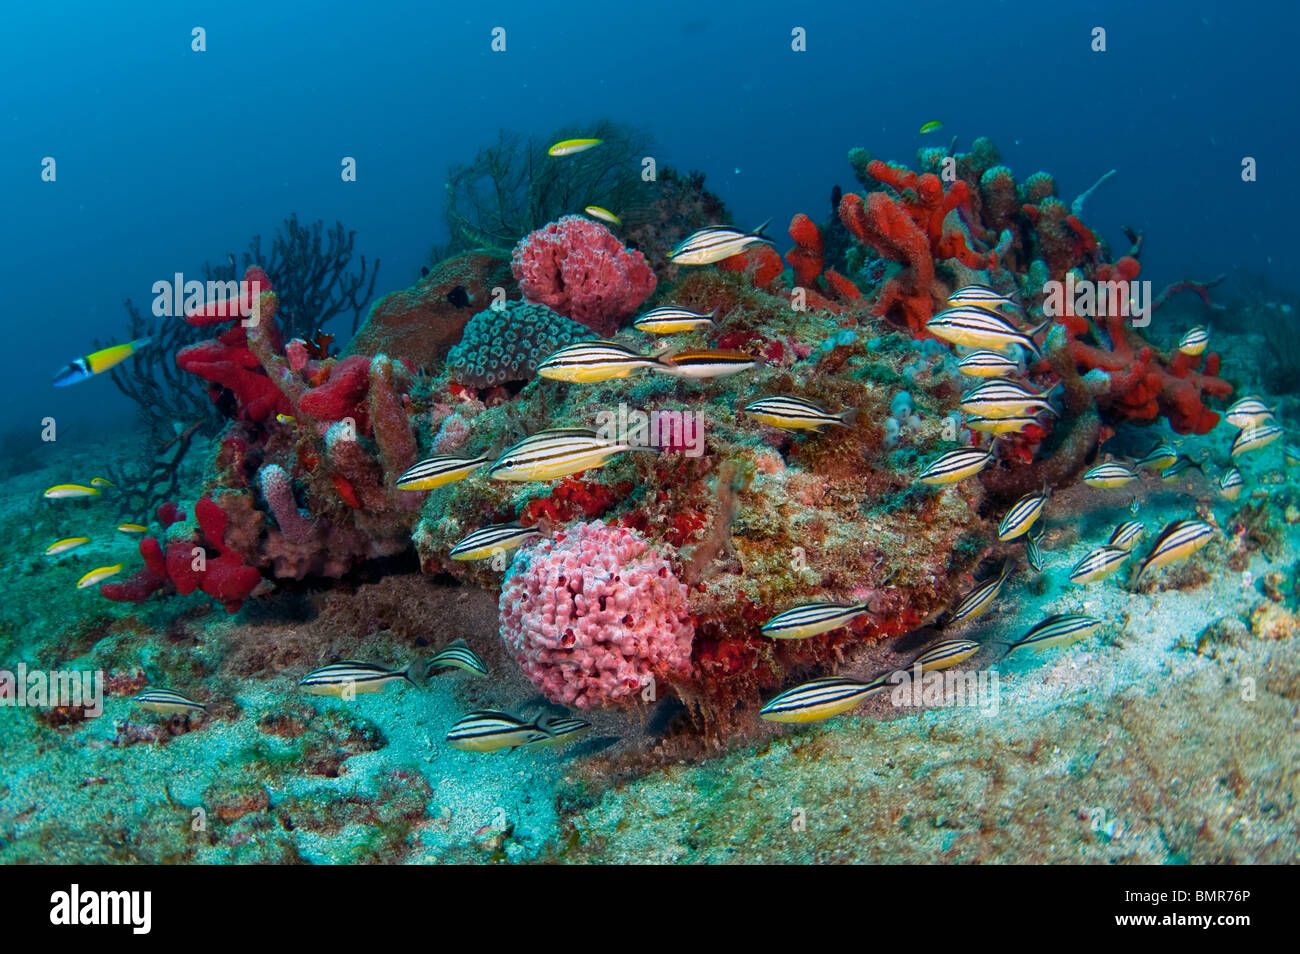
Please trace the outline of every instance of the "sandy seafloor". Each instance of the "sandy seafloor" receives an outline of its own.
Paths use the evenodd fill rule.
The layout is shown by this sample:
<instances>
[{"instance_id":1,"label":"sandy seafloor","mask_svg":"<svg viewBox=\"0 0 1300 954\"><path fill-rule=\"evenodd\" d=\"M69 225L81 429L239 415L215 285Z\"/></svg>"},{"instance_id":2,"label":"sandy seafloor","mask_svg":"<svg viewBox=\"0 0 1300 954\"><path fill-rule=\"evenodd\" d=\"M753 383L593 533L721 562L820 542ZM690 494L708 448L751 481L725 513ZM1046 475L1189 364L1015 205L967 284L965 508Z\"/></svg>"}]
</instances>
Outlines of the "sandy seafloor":
<instances>
[{"instance_id":1,"label":"sandy seafloor","mask_svg":"<svg viewBox=\"0 0 1300 954\"><path fill-rule=\"evenodd\" d=\"M1049 503L1043 576L1021 566L992 612L962 634L1009 640L1051 612L1085 612L1108 620L1102 631L1069 648L999 660L1003 648L991 644L966 666L998 666L997 712L968 706L899 711L880 695L850 715L805 728L759 724L742 740L658 740L658 713L598 713L592 736L568 749L483 756L449 749L442 736L463 711L484 707L536 711L541 702L499 647L493 595L427 581L405 566L327 587L289 587L230 616L198 596L119 606L73 584L85 569L119 561L137 567L136 539L114 532L115 515L100 502L41 501L47 485L90 477L121 443L43 450L42 467L0 481L0 537L7 573L0 613L0 667L101 668L120 681L101 718L66 724L40 710L0 708L0 862L820 862L1293 862L1300 854L1300 653L1295 618L1300 468L1284 468L1280 441L1246 460L1247 489L1232 503L1198 474L1171 485L1150 476L1119 492L1073 486ZM1163 571L1151 592L1128 593L1124 573L1083 588L1064 582L1070 567L1124 518L1135 495L1151 541L1162 525L1207 504L1223 528L1241 508L1260 508L1255 524L1273 527L1228 565L1235 543L1224 534L1185 564ZM397 687L350 702L301 695L295 681L334 653L397 664L416 652L426 654L461 635L489 662L491 679L447 674L422 689ZM130 701L143 680L190 692L210 703L210 715L181 735ZM865 677L907 662L915 648L871 647L840 672ZM1225 458L1232 431L1223 424L1207 437L1182 441L1181 450ZM57 561L41 555L49 541L85 530L97 542ZM387 633L388 615L427 620L427 634ZM201 449L189 463L196 490Z\"/></svg>"}]
</instances>

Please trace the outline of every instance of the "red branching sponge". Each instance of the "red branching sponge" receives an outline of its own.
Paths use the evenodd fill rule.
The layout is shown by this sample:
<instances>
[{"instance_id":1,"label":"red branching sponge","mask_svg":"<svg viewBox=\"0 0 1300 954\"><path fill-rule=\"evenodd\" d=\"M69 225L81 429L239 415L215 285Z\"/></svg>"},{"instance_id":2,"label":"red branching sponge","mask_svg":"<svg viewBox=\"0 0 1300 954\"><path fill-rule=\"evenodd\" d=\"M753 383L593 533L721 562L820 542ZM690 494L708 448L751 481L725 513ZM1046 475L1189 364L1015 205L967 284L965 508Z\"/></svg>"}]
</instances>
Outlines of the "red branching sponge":
<instances>
[{"instance_id":1,"label":"red branching sponge","mask_svg":"<svg viewBox=\"0 0 1300 954\"><path fill-rule=\"evenodd\" d=\"M570 215L529 234L518 243L512 256L511 269L528 301L545 304L560 314L586 325L602 336L609 336L617 329L622 319L631 314L656 288L656 277L641 252L624 247L614 235L601 224L579 216Z\"/></svg>"},{"instance_id":2,"label":"red branching sponge","mask_svg":"<svg viewBox=\"0 0 1300 954\"><path fill-rule=\"evenodd\" d=\"M742 273L749 277L750 283L757 288L767 288L784 271L784 265L780 256L770 245L760 244L751 247L742 253L723 260L717 264L720 269Z\"/></svg>"},{"instance_id":3,"label":"red branching sponge","mask_svg":"<svg viewBox=\"0 0 1300 954\"><path fill-rule=\"evenodd\" d=\"M814 286L818 277L822 273L824 260L824 247L822 238L816 225L806 214L798 213L792 219L788 230L791 238L797 244L784 256L793 268L796 285L808 288Z\"/></svg>"},{"instance_id":4,"label":"red branching sponge","mask_svg":"<svg viewBox=\"0 0 1300 954\"><path fill-rule=\"evenodd\" d=\"M923 335L925 324L933 313L931 290L934 280L934 264L929 242L925 233L897 202L881 191L867 194L865 203L860 193L845 193L838 210L841 220L850 233L860 242L872 246L881 256L905 264L906 268L888 280L879 291L874 309L876 314L885 315L897 306L905 323L914 335Z\"/></svg>"},{"instance_id":5,"label":"red branching sponge","mask_svg":"<svg viewBox=\"0 0 1300 954\"><path fill-rule=\"evenodd\" d=\"M368 417L364 402L369 388L369 372L370 360L362 355L354 355L340 361L330 369L328 380L306 392L299 402L299 408L302 413L326 422L334 422L350 417L357 425L358 432L366 432Z\"/></svg>"}]
</instances>

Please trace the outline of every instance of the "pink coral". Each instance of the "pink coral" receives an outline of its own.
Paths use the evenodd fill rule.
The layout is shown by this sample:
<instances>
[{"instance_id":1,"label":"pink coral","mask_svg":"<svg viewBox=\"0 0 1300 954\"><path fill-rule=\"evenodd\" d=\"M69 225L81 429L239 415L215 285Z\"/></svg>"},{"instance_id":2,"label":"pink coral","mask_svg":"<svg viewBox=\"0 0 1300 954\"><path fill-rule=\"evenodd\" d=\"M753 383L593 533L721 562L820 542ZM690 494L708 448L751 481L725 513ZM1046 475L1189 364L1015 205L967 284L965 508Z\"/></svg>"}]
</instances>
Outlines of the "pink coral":
<instances>
[{"instance_id":1,"label":"pink coral","mask_svg":"<svg viewBox=\"0 0 1300 954\"><path fill-rule=\"evenodd\" d=\"M634 700L645 685L689 676L694 624L686 601L687 588L678 581L669 564L634 530L594 522L572 526L552 539L520 551L503 587L498 608L502 638L527 676L551 701L584 708Z\"/></svg>"},{"instance_id":2,"label":"pink coral","mask_svg":"<svg viewBox=\"0 0 1300 954\"><path fill-rule=\"evenodd\" d=\"M277 464L267 464L260 473L259 484L268 506L275 518L281 532L292 542L303 543L315 536L315 528L310 515L298 508L288 473Z\"/></svg>"},{"instance_id":3,"label":"pink coral","mask_svg":"<svg viewBox=\"0 0 1300 954\"><path fill-rule=\"evenodd\" d=\"M524 237L515 248L511 263L512 272L529 302L545 304L558 313L587 326L602 336L612 335L624 317L632 313L656 288L656 278L641 252L625 248L609 230L599 223L577 216L566 216Z\"/></svg>"}]
</instances>

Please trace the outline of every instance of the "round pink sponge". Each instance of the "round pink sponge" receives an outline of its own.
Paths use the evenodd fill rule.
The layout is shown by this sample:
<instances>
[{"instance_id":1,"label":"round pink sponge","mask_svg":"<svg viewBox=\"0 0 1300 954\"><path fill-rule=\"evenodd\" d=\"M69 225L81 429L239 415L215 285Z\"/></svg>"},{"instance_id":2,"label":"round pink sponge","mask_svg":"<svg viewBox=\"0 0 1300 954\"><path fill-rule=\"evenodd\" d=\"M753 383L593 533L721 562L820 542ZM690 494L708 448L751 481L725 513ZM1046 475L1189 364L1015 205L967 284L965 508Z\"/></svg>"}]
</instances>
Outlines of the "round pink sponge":
<instances>
[{"instance_id":1,"label":"round pink sponge","mask_svg":"<svg viewBox=\"0 0 1300 954\"><path fill-rule=\"evenodd\" d=\"M694 627L686 600L686 587L678 581L666 560L637 531L593 522L568 528L555 537L518 551L504 583L499 605L501 636L528 678L553 702L585 708L635 700L646 684L689 674Z\"/></svg>"}]
</instances>

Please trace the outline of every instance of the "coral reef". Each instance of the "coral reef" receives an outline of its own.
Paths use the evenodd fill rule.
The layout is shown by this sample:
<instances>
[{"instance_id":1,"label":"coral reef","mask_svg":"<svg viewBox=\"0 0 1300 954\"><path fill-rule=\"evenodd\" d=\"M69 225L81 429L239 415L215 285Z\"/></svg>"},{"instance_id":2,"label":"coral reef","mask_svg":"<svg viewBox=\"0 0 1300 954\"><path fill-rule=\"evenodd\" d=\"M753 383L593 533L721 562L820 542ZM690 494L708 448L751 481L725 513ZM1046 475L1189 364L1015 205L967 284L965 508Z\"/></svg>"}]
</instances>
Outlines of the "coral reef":
<instances>
[{"instance_id":1,"label":"coral reef","mask_svg":"<svg viewBox=\"0 0 1300 954\"><path fill-rule=\"evenodd\" d=\"M545 304L558 313L585 325L603 337L608 337L655 289L657 280L641 252L625 248L605 225L577 216L563 216L558 220L524 237L515 248L511 261L512 270L526 299Z\"/></svg>"}]
</instances>

